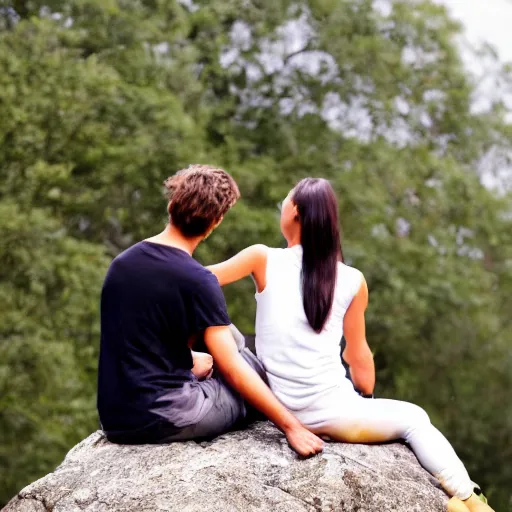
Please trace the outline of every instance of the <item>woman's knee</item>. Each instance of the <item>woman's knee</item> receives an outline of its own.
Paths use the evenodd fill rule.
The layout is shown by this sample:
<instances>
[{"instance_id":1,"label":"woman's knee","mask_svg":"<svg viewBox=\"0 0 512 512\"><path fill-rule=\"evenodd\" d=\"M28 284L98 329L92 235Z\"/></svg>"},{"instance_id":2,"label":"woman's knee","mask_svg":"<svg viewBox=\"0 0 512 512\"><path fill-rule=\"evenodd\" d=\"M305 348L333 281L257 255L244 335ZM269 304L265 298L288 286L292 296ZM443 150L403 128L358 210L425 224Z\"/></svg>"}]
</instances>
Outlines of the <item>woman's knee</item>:
<instances>
[{"instance_id":1,"label":"woman's knee","mask_svg":"<svg viewBox=\"0 0 512 512\"><path fill-rule=\"evenodd\" d=\"M385 410L388 416L390 414L393 419L403 425L419 425L430 424L430 419L426 411L421 407L409 402L396 400L377 399L376 401L379 405L380 410ZM369 401L371 406L371 401Z\"/></svg>"},{"instance_id":2,"label":"woman's knee","mask_svg":"<svg viewBox=\"0 0 512 512\"><path fill-rule=\"evenodd\" d=\"M416 428L420 426L426 425L430 425L430 420L429 416L425 410L419 406L411 403L407 403L408 406L407 411L408 418L411 426Z\"/></svg>"}]
</instances>

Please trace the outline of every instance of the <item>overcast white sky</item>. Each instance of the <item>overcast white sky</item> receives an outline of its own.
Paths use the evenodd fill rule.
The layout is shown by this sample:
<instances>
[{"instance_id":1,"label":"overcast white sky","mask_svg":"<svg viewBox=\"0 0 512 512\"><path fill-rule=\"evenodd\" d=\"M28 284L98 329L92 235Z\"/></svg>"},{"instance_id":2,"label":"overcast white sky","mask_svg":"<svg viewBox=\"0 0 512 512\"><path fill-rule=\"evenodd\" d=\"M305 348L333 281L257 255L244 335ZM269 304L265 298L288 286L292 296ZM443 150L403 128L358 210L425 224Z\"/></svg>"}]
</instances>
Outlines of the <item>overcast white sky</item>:
<instances>
[{"instance_id":1,"label":"overcast white sky","mask_svg":"<svg viewBox=\"0 0 512 512\"><path fill-rule=\"evenodd\" d=\"M479 77L478 93L475 103L475 109L485 109L489 102L490 98L500 95L505 98L507 106L512 110L512 96L510 90L505 90L504 84L497 82L493 73L495 66L492 61L478 57L468 48L471 46L478 47L485 43L490 44L497 52L502 62L512 62L512 38L510 34L510 28L512 24L512 0L434 0L447 6L452 16L462 22L465 30L460 42L462 50L462 55L469 70Z\"/></svg>"},{"instance_id":2,"label":"overcast white sky","mask_svg":"<svg viewBox=\"0 0 512 512\"><path fill-rule=\"evenodd\" d=\"M498 95L503 96L508 107L512 108L512 94L494 79L492 71L493 67L491 63L477 57L468 50L463 50L466 43L478 46L484 43L489 43L495 48L502 62L512 62L512 37L510 29L512 25L512 0L435 0L447 6L452 16L461 21L465 30L464 36L461 44L463 49L462 54L468 68L480 77L477 98L475 98L475 109L485 109L489 103L489 99ZM483 184L493 188L500 188L510 181L511 170L507 167L493 175L487 173L482 175ZM512 116L508 115L507 119L512 123Z\"/></svg>"},{"instance_id":3,"label":"overcast white sky","mask_svg":"<svg viewBox=\"0 0 512 512\"><path fill-rule=\"evenodd\" d=\"M510 28L512 25L512 0L436 0L447 6L454 17L462 21L466 29L466 34L469 40L474 43L488 42L495 46L503 60L512 62L512 39L510 35Z\"/></svg>"}]
</instances>

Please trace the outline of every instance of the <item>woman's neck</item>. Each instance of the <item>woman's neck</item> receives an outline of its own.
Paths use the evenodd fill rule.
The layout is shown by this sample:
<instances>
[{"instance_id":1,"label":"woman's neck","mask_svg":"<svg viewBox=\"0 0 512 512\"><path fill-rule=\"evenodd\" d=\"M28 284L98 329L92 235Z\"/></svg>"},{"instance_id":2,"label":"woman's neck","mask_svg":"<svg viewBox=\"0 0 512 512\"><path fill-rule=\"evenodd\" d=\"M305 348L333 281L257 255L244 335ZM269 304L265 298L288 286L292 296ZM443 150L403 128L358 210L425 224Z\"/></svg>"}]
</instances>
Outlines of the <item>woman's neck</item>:
<instances>
[{"instance_id":1,"label":"woman's neck","mask_svg":"<svg viewBox=\"0 0 512 512\"><path fill-rule=\"evenodd\" d=\"M301 244L300 233L298 233L298 234L287 239L288 247L288 248L292 248L293 247Z\"/></svg>"}]
</instances>

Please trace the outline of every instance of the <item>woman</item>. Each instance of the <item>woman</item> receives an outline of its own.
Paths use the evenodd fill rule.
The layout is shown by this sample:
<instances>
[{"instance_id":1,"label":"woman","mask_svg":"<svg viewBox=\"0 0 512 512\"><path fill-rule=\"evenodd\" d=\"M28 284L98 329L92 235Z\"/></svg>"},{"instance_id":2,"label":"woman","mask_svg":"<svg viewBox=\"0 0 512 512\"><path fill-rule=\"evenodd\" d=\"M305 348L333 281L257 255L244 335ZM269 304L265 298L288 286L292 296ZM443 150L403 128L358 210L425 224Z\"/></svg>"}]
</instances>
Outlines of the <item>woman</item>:
<instances>
[{"instance_id":1,"label":"woman","mask_svg":"<svg viewBox=\"0 0 512 512\"><path fill-rule=\"evenodd\" d=\"M288 243L288 249L274 249L259 245L249 247L227 261L209 268L217 277L222 286L249 275L253 276L257 288L256 351L266 370L271 388L280 401L314 434L336 441L364 443L389 441L402 438L408 442L423 466L434 475L453 498L449 502L449 511L492 511L474 491L474 485L462 463L445 437L431 424L425 411L413 404L393 400L371 399L375 381L373 358L366 340L364 315L368 300L367 285L361 272L344 264L340 241L337 201L331 185L324 179L305 178L289 193L282 205L281 230ZM342 333L347 343L344 353L354 385L346 377L339 353ZM354 386L361 391L363 396L354 391Z\"/></svg>"}]
</instances>

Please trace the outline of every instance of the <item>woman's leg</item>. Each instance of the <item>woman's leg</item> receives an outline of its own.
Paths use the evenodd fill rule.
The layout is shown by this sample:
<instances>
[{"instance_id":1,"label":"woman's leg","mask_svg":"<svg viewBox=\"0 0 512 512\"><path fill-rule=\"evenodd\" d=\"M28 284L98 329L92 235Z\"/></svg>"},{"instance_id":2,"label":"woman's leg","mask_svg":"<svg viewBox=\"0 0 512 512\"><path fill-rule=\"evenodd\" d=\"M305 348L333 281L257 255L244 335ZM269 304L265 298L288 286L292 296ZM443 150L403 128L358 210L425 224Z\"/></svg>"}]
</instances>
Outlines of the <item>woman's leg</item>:
<instances>
[{"instance_id":1,"label":"woman's leg","mask_svg":"<svg viewBox=\"0 0 512 512\"><path fill-rule=\"evenodd\" d=\"M431 424L428 416L424 410L413 404L399 401L382 399L365 399L357 396L346 401L340 409L340 417L321 428L315 429L316 433L326 436L333 440L356 443L364 443L383 442L398 439L403 439L408 442L422 466L435 476L450 495L463 499L470 510L492 510L488 508L470 508L471 503L474 507L478 507L469 500L473 492L473 485L463 464L446 438Z\"/></svg>"}]
</instances>

